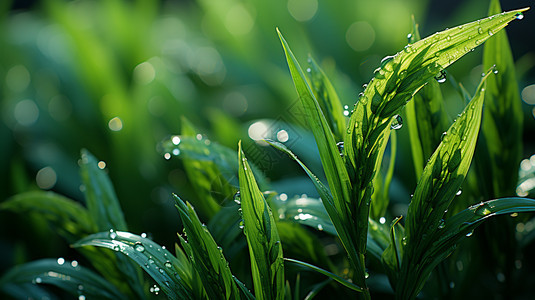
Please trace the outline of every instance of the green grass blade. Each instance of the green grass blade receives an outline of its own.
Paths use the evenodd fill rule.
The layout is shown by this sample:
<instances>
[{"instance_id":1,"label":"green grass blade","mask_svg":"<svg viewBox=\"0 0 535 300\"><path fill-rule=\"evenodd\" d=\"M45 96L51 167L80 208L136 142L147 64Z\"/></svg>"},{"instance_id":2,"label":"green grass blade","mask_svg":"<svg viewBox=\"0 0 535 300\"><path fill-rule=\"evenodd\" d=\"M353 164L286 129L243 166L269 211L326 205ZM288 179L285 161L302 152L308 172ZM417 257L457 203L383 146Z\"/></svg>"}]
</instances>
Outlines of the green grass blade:
<instances>
[{"instance_id":1,"label":"green grass blade","mask_svg":"<svg viewBox=\"0 0 535 300\"><path fill-rule=\"evenodd\" d=\"M422 259L425 263L421 266L423 270L422 274L429 274L433 268L450 255L461 241L470 237L474 234L474 229L490 218L494 216L525 212L535 212L535 200L526 198L501 198L484 202L471 206L464 210L445 220L443 228L435 232L431 238L436 241L428 250L427 248L425 255Z\"/></svg>"},{"instance_id":2,"label":"green grass blade","mask_svg":"<svg viewBox=\"0 0 535 300\"><path fill-rule=\"evenodd\" d=\"M126 232L116 231L102 232L88 236L74 244L73 247L92 246L107 248L123 254L140 266L153 278L163 292L171 299L185 299L195 297L192 293L192 277L191 266L186 257L175 257L166 249L149 239Z\"/></svg>"},{"instance_id":3,"label":"green grass blade","mask_svg":"<svg viewBox=\"0 0 535 300\"><path fill-rule=\"evenodd\" d=\"M358 256L355 245L354 245L350 235L344 224L352 224L353 221L345 215L339 214L337 208L337 204L334 199L329 190L297 157L294 153L293 153L284 145L280 143L272 141L268 141L269 144L279 150L287 154L301 166L314 185L331 220L342 243L349 256L353 258L352 261L359 263Z\"/></svg>"},{"instance_id":4,"label":"green grass blade","mask_svg":"<svg viewBox=\"0 0 535 300\"><path fill-rule=\"evenodd\" d=\"M406 122L408 126L410 139L411 150L416 176L419 179L426 163L440 142L440 135L448 128L449 120L445 110L442 94L439 84L436 79L430 79L422 90L413 97L413 101L409 101L405 107L406 117ZM411 32L409 44L421 40L418 28L413 16L413 28Z\"/></svg>"},{"instance_id":5,"label":"green grass blade","mask_svg":"<svg viewBox=\"0 0 535 300\"><path fill-rule=\"evenodd\" d=\"M312 57L309 56L309 68L306 69L309 76L311 89L314 93L314 95L317 100L321 110L334 136L336 141L342 141L343 135L346 129L346 120L343 114L343 109L342 104L332 84L324 72Z\"/></svg>"},{"instance_id":6,"label":"green grass blade","mask_svg":"<svg viewBox=\"0 0 535 300\"><path fill-rule=\"evenodd\" d=\"M429 238L439 229L445 213L464 180L469 168L475 148L481 120L481 116L485 90L485 80L491 74L490 70L482 80L472 100L459 117L444 135L442 141L428 162L417 185L407 213L405 245L402 268L396 290L401 298L411 299L416 296L426 279L428 274L422 274L423 263L420 259L427 250L435 241Z\"/></svg>"},{"instance_id":7,"label":"green grass blade","mask_svg":"<svg viewBox=\"0 0 535 300\"><path fill-rule=\"evenodd\" d=\"M479 181L484 181L480 186L480 192L484 193L486 199L515 195L515 190L518 177L517 167L522 157L522 135L523 119L522 106L515 71L515 66L506 32L502 31L497 33L485 43L483 51L483 65L485 69L491 69L495 64L497 74L489 78L487 82L482 130L476 151L476 161ZM499 0L493 0L489 9L489 14L494 14L501 11Z\"/></svg>"},{"instance_id":8,"label":"green grass blade","mask_svg":"<svg viewBox=\"0 0 535 300\"><path fill-rule=\"evenodd\" d=\"M88 210L93 220L97 225L99 231L106 231L111 229L118 230L127 230L127 226L120 205L109 177L105 171L99 168L97 159L88 151L84 149L81 152L80 171L85 190L84 191Z\"/></svg>"},{"instance_id":9,"label":"green grass blade","mask_svg":"<svg viewBox=\"0 0 535 300\"><path fill-rule=\"evenodd\" d=\"M388 276L390 280L392 286L395 286L398 280L399 271L401 270L401 266L403 254L403 245L404 229L399 222L401 219L401 217L394 219L390 228L389 244L383 253L381 257L382 262Z\"/></svg>"},{"instance_id":10,"label":"green grass blade","mask_svg":"<svg viewBox=\"0 0 535 300\"><path fill-rule=\"evenodd\" d=\"M299 160L296 155L292 152L283 144L272 141L267 141L270 145L288 155L299 164L313 183L321 198L322 208L317 205L306 205L303 207L297 207L297 202L294 208L291 204L286 208L282 208L284 212L291 214L295 208L298 216L297 210L301 209L302 213L309 214L316 217L319 222L315 222L312 218L304 218L299 217L297 221L306 225L312 226L317 229L318 225L322 225L323 230L332 234L338 235L342 243L350 243L349 236L340 237L347 232L338 230L335 224L344 222L336 212L334 201L327 187ZM380 260L381 255L388 243L384 242L376 241L375 238L381 235L377 235L379 228L373 220L369 220L372 225L370 231L371 237L367 237L367 247L371 247L368 251L373 255ZM350 255L358 257L356 249L347 247L346 251L353 251ZM312 198L307 198L309 199L306 203L311 204ZM325 212L320 211L325 208ZM338 228L342 228L340 223ZM326 214L329 219L325 218Z\"/></svg>"},{"instance_id":11,"label":"green grass blade","mask_svg":"<svg viewBox=\"0 0 535 300\"><path fill-rule=\"evenodd\" d=\"M38 214L40 218L47 220L48 222L60 236L64 237L69 243L73 243L83 237L96 231L96 227L89 215L87 209L78 203L70 199L53 192L33 191L16 195L1 204L0 209L10 210L22 214Z\"/></svg>"},{"instance_id":12,"label":"green grass blade","mask_svg":"<svg viewBox=\"0 0 535 300\"><path fill-rule=\"evenodd\" d=\"M175 195L176 206L179 212L182 223L186 232L188 242L191 248L192 254L192 263L195 268L202 279L204 288L207 294L210 299L239 299L239 291L228 264L222 252L222 250L216 243L212 236L201 222L198 217L193 208L189 203L185 203Z\"/></svg>"},{"instance_id":13,"label":"green grass blade","mask_svg":"<svg viewBox=\"0 0 535 300\"><path fill-rule=\"evenodd\" d=\"M21 292L25 289L27 284L40 286L53 285L63 290L76 297L78 297L82 295L90 299L124 299L127 297L119 292L117 288L111 284L99 275L88 269L78 265L77 261L66 261L62 258L58 259L43 259L16 266L4 274L0 280L0 290L20 290ZM26 296L32 296L30 290L26 290Z\"/></svg>"},{"instance_id":14,"label":"green grass blade","mask_svg":"<svg viewBox=\"0 0 535 300\"><path fill-rule=\"evenodd\" d=\"M360 292L364 292L363 288L356 285L352 283L337 275L325 270L313 265L297 260L289 258L285 258L284 260L298 265L317 272L324 275L329 277L346 287L355 291Z\"/></svg>"},{"instance_id":15,"label":"green grass blade","mask_svg":"<svg viewBox=\"0 0 535 300\"><path fill-rule=\"evenodd\" d=\"M390 149L390 155L387 169L380 168L376 173L373 184L374 188L374 192L372 195L372 201L370 205L370 218L376 221L385 216L389 202L389 192L391 181L393 177L394 170L396 158L397 144L397 136L395 132L391 132Z\"/></svg>"},{"instance_id":16,"label":"green grass blade","mask_svg":"<svg viewBox=\"0 0 535 300\"><path fill-rule=\"evenodd\" d=\"M314 135L319 151L322 164L328 183L332 197L323 200L329 201L328 215L334 214L341 217L339 220L333 220L333 223L337 230L344 246L356 271L361 273L359 277L364 287L364 268L359 257L355 252L359 241L355 232L356 227L353 223L352 212L350 208L350 195L351 185L348 174L333 134L327 122L324 114L306 79L300 66L282 35L278 30L279 37L282 43L292 78L306 115L307 121Z\"/></svg>"},{"instance_id":17,"label":"green grass blade","mask_svg":"<svg viewBox=\"0 0 535 300\"><path fill-rule=\"evenodd\" d=\"M241 205L244 224L244 232L248 242L255 293L256 299L284 299L285 284L284 279L284 264L283 260L282 247L279 236L271 210L264 198L263 194L259 189L251 169L242 150L240 141L238 150L239 164L239 176L241 199Z\"/></svg>"}]
</instances>

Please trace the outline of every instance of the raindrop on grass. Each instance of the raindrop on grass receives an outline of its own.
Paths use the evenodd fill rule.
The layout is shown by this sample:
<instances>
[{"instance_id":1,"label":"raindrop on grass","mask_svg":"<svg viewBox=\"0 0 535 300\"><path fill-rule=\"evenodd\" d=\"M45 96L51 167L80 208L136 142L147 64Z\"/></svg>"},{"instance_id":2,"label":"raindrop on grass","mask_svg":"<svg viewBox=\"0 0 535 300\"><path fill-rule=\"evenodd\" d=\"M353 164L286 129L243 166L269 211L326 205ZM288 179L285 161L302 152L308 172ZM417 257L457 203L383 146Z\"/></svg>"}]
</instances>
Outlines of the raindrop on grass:
<instances>
[{"instance_id":1,"label":"raindrop on grass","mask_svg":"<svg viewBox=\"0 0 535 300\"><path fill-rule=\"evenodd\" d=\"M473 230L471 231L466 234L466 237L471 237L473 235L474 231Z\"/></svg>"},{"instance_id":2,"label":"raindrop on grass","mask_svg":"<svg viewBox=\"0 0 535 300\"><path fill-rule=\"evenodd\" d=\"M445 227L445 223L444 219L442 219L439 221L438 228L439 229L443 229Z\"/></svg>"},{"instance_id":3,"label":"raindrop on grass","mask_svg":"<svg viewBox=\"0 0 535 300\"><path fill-rule=\"evenodd\" d=\"M447 136L447 132L443 132L443 134L441 136L441 141L447 142L448 138Z\"/></svg>"},{"instance_id":4,"label":"raindrop on grass","mask_svg":"<svg viewBox=\"0 0 535 300\"><path fill-rule=\"evenodd\" d=\"M456 192L456 196L460 196L462 194L462 190L460 189Z\"/></svg>"},{"instance_id":5,"label":"raindrop on grass","mask_svg":"<svg viewBox=\"0 0 535 300\"><path fill-rule=\"evenodd\" d=\"M243 230L245 227L243 218L242 220L240 220L239 224L239 228Z\"/></svg>"},{"instance_id":6,"label":"raindrop on grass","mask_svg":"<svg viewBox=\"0 0 535 300\"><path fill-rule=\"evenodd\" d=\"M170 261L166 261L164 265L165 265L166 268L171 268L172 266L171 262Z\"/></svg>"},{"instance_id":7,"label":"raindrop on grass","mask_svg":"<svg viewBox=\"0 0 535 300\"><path fill-rule=\"evenodd\" d=\"M438 75L434 77L435 79L438 83L442 83L446 82L446 73L443 69Z\"/></svg>"},{"instance_id":8,"label":"raindrop on grass","mask_svg":"<svg viewBox=\"0 0 535 300\"><path fill-rule=\"evenodd\" d=\"M339 151L341 157L342 156L343 158L344 146L344 142L338 142L336 145Z\"/></svg>"},{"instance_id":9,"label":"raindrop on grass","mask_svg":"<svg viewBox=\"0 0 535 300\"><path fill-rule=\"evenodd\" d=\"M241 197L239 189L235 194L234 197L234 199L233 199L236 204L241 205Z\"/></svg>"},{"instance_id":10,"label":"raindrop on grass","mask_svg":"<svg viewBox=\"0 0 535 300\"><path fill-rule=\"evenodd\" d=\"M481 203L476 209L474 213L480 216L485 216L491 213L490 209L489 208L488 204Z\"/></svg>"},{"instance_id":11,"label":"raindrop on grass","mask_svg":"<svg viewBox=\"0 0 535 300\"><path fill-rule=\"evenodd\" d=\"M65 263L65 259L61 257L57 259L58 266L59 265L63 265Z\"/></svg>"},{"instance_id":12,"label":"raindrop on grass","mask_svg":"<svg viewBox=\"0 0 535 300\"><path fill-rule=\"evenodd\" d=\"M412 33L409 33L407 36L408 43L411 43L413 37Z\"/></svg>"},{"instance_id":13,"label":"raindrop on grass","mask_svg":"<svg viewBox=\"0 0 535 300\"><path fill-rule=\"evenodd\" d=\"M391 129L396 130L402 128L403 122L402 117L399 115L395 115L393 118L391 125Z\"/></svg>"},{"instance_id":14,"label":"raindrop on grass","mask_svg":"<svg viewBox=\"0 0 535 300\"><path fill-rule=\"evenodd\" d=\"M478 33L481 34L483 34L483 30L480 26L478 29Z\"/></svg>"},{"instance_id":15,"label":"raindrop on grass","mask_svg":"<svg viewBox=\"0 0 535 300\"><path fill-rule=\"evenodd\" d=\"M112 229L110 229L109 232L109 238L113 240L114 239L117 237L117 233Z\"/></svg>"},{"instance_id":16,"label":"raindrop on grass","mask_svg":"<svg viewBox=\"0 0 535 300\"><path fill-rule=\"evenodd\" d=\"M134 246L134 249L138 252L144 252L145 250L145 248L141 242L136 242Z\"/></svg>"},{"instance_id":17,"label":"raindrop on grass","mask_svg":"<svg viewBox=\"0 0 535 300\"><path fill-rule=\"evenodd\" d=\"M42 283L42 279L39 277L38 277L34 279L33 282L33 283L38 284Z\"/></svg>"},{"instance_id":18,"label":"raindrop on grass","mask_svg":"<svg viewBox=\"0 0 535 300\"><path fill-rule=\"evenodd\" d=\"M519 12L515 14L515 18L519 20L521 20L525 17L524 16L522 12Z\"/></svg>"},{"instance_id":19,"label":"raindrop on grass","mask_svg":"<svg viewBox=\"0 0 535 300\"><path fill-rule=\"evenodd\" d=\"M343 114L345 116L349 116L350 113L348 109L349 109L349 106L348 105L344 105L344 109Z\"/></svg>"},{"instance_id":20,"label":"raindrop on grass","mask_svg":"<svg viewBox=\"0 0 535 300\"><path fill-rule=\"evenodd\" d=\"M323 231L324 230L322 225L320 223L319 225L318 223L317 228L319 231Z\"/></svg>"}]
</instances>

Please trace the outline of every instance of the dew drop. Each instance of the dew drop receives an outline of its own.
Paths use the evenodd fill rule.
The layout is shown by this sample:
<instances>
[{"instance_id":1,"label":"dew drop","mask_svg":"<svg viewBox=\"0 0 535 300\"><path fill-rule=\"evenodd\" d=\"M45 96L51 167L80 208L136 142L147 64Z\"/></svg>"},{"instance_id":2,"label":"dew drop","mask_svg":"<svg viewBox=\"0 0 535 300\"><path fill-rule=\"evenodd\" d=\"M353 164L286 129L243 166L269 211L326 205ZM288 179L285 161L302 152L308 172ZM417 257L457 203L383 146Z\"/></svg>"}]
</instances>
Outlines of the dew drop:
<instances>
[{"instance_id":1,"label":"dew drop","mask_svg":"<svg viewBox=\"0 0 535 300\"><path fill-rule=\"evenodd\" d=\"M522 12L519 12L515 14L515 18L519 20L521 20L525 17L524 16Z\"/></svg>"},{"instance_id":2,"label":"dew drop","mask_svg":"<svg viewBox=\"0 0 535 300\"><path fill-rule=\"evenodd\" d=\"M84 288L82 284L80 284L76 287L79 288L77 289L81 291L85 289Z\"/></svg>"},{"instance_id":3,"label":"dew drop","mask_svg":"<svg viewBox=\"0 0 535 300\"><path fill-rule=\"evenodd\" d=\"M407 36L408 43L411 43L413 37L412 33L409 33Z\"/></svg>"},{"instance_id":4,"label":"dew drop","mask_svg":"<svg viewBox=\"0 0 535 300\"><path fill-rule=\"evenodd\" d=\"M345 105L344 108L343 115L345 116L349 116L349 113L350 115L348 108L349 110L349 106L347 105Z\"/></svg>"},{"instance_id":5,"label":"dew drop","mask_svg":"<svg viewBox=\"0 0 535 300\"><path fill-rule=\"evenodd\" d=\"M147 234L145 233L141 233L141 235L140 235L142 238L146 238L147 236Z\"/></svg>"},{"instance_id":6,"label":"dew drop","mask_svg":"<svg viewBox=\"0 0 535 300\"><path fill-rule=\"evenodd\" d=\"M74 259L71 263L71 265L74 269L75 268L78 266L78 262L75 260Z\"/></svg>"},{"instance_id":7,"label":"dew drop","mask_svg":"<svg viewBox=\"0 0 535 300\"><path fill-rule=\"evenodd\" d=\"M438 75L434 77L435 79L438 83L442 83L446 82L446 73L443 69Z\"/></svg>"},{"instance_id":8,"label":"dew drop","mask_svg":"<svg viewBox=\"0 0 535 300\"><path fill-rule=\"evenodd\" d=\"M241 205L241 197L239 189L235 194L234 197L234 202L239 205Z\"/></svg>"},{"instance_id":9,"label":"dew drop","mask_svg":"<svg viewBox=\"0 0 535 300\"><path fill-rule=\"evenodd\" d=\"M113 240L114 239L117 237L117 233L112 229L110 229L109 232L109 238Z\"/></svg>"},{"instance_id":10,"label":"dew drop","mask_svg":"<svg viewBox=\"0 0 535 300\"><path fill-rule=\"evenodd\" d=\"M494 74L498 74L499 72L496 68L493 72Z\"/></svg>"},{"instance_id":11,"label":"dew drop","mask_svg":"<svg viewBox=\"0 0 535 300\"><path fill-rule=\"evenodd\" d=\"M491 213L491 210L490 212L488 204L482 203L476 208L476 209L474 213L480 216L485 216Z\"/></svg>"},{"instance_id":12,"label":"dew drop","mask_svg":"<svg viewBox=\"0 0 535 300\"><path fill-rule=\"evenodd\" d=\"M445 227L445 223L444 219L442 219L439 221L438 228L439 229L443 229Z\"/></svg>"},{"instance_id":13,"label":"dew drop","mask_svg":"<svg viewBox=\"0 0 535 300\"><path fill-rule=\"evenodd\" d=\"M311 73L311 68L307 68L306 71L307 73Z\"/></svg>"},{"instance_id":14,"label":"dew drop","mask_svg":"<svg viewBox=\"0 0 535 300\"><path fill-rule=\"evenodd\" d=\"M490 28L488 31L488 35L491 36L493 35L492 29L491 31Z\"/></svg>"},{"instance_id":15,"label":"dew drop","mask_svg":"<svg viewBox=\"0 0 535 300\"><path fill-rule=\"evenodd\" d=\"M386 218L385 217L381 217L379 220L380 224L385 224L386 222Z\"/></svg>"},{"instance_id":16,"label":"dew drop","mask_svg":"<svg viewBox=\"0 0 535 300\"><path fill-rule=\"evenodd\" d=\"M243 230L245 227L243 218L242 220L240 220L239 224L239 228Z\"/></svg>"},{"instance_id":17,"label":"dew drop","mask_svg":"<svg viewBox=\"0 0 535 300\"><path fill-rule=\"evenodd\" d=\"M35 278L34 283L38 284L42 283L42 279L40 277L36 277L38 278Z\"/></svg>"},{"instance_id":18,"label":"dew drop","mask_svg":"<svg viewBox=\"0 0 535 300\"><path fill-rule=\"evenodd\" d=\"M171 154L169 153L165 153L164 155L164 159L169 160L170 160L171 156Z\"/></svg>"},{"instance_id":19,"label":"dew drop","mask_svg":"<svg viewBox=\"0 0 535 300\"><path fill-rule=\"evenodd\" d=\"M394 59L394 56L387 56L383 58L380 63L382 69L383 68L384 68L388 63Z\"/></svg>"},{"instance_id":20,"label":"dew drop","mask_svg":"<svg viewBox=\"0 0 535 300\"><path fill-rule=\"evenodd\" d=\"M57 259L58 266L59 265L63 265L65 263L65 259L61 257Z\"/></svg>"},{"instance_id":21,"label":"dew drop","mask_svg":"<svg viewBox=\"0 0 535 300\"><path fill-rule=\"evenodd\" d=\"M448 138L447 137L447 132L443 132L443 134L441 136L441 141L442 141L446 142Z\"/></svg>"},{"instance_id":22,"label":"dew drop","mask_svg":"<svg viewBox=\"0 0 535 300\"><path fill-rule=\"evenodd\" d=\"M478 33L481 34L483 34L483 31L481 27L478 28Z\"/></svg>"},{"instance_id":23,"label":"dew drop","mask_svg":"<svg viewBox=\"0 0 535 300\"><path fill-rule=\"evenodd\" d=\"M145 248L141 242L136 242L134 246L134 249L138 252L144 252L145 250Z\"/></svg>"},{"instance_id":24,"label":"dew drop","mask_svg":"<svg viewBox=\"0 0 535 300\"><path fill-rule=\"evenodd\" d=\"M402 117L399 115L395 115L393 118L391 125L391 129L396 130L402 128L403 122Z\"/></svg>"},{"instance_id":25,"label":"dew drop","mask_svg":"<svg viewBox=\"0 0 535 300\"><path fill-rule=\"evenodd\" d=\"M462 190L460 189L456 192L456 196L460 196L462 194Z\"/></svg>"},{"instance_id":26,"label":"dew drop","mask_svg":"<svg viewBox=\"0 0 535 300\"><path fill-rule=\"evenodd\" d=\"M320 223L319 225L318 223L317 228L319 231L323 231L324 229L322 225Z\"/></svg>"},{"instance_id":27,"label":"dew drop","mask_svg":"<svg viewBox=\"0 0 535 300\"><path fill-rule=\"evenodd\" d=\"M403 237L402 240L402 245L405 246L407 245L407 241L406 237Z\"/></svg>"},{"instance_id":28,"label":"dew drop","mask_svg":"<svg viewBox=\"0 0 535 300\"><path fill-rule=\"evenodd\" d=\"M466 234L466 237L471 237L473 235L474 231L473 230L471 231Z\"/></svg>"},{"instance_id":29,"label":"dew drop","mask_svg":"<svg viewBox=\"0 0 535 300\"><path fill-rule=\"evenodd\" d=\"M336 145L338 149L341 156L343 157L344 147L344 142L338 142Z\"/></svg>"},{"instance_id":30,"label":"dew drop","mask_svg":"<svg viewBox=\"0 0 535 300\"><path fill-rule=\"evenodd\" d=\"M166 268L171 268L172 266L171 262L170 261L166 261L164 265L165 265Z\"/></svg>"},{"instance_id":31,"label":"dew drop","mask_svg":"<svg viewBox=\"0 0 535 300\"><path fill-rule=\"evenodd\" d=\"M79 295L78 298L78 300L86 300L86 299L85 295Z\"/></svg>"}]
</instances>

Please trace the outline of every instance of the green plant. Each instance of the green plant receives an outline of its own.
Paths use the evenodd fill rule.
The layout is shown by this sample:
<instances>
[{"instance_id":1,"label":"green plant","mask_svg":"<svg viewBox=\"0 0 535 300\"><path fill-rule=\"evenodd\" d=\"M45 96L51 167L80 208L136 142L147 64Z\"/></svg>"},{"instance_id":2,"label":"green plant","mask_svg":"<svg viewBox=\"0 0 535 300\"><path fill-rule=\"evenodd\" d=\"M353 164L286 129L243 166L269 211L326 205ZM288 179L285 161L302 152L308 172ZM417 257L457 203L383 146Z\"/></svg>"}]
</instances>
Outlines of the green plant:
<instances>
[{"instance_id":1,"label":"green plant","mask_svg":"<svg viewBox=\"0 0 535 300\"><path fill-rule=\"evenodd\" d=\"M411 43L396 55L385 58L355 105L347 125L335 89L315 61L304 73L284 38L279 34L294 83L305 112L305 117L316 140L327 184L322 183L284 144L268 140L273 147L287 154L301 166L312 181L321 199L305 198L287 200L273 193L263 193L256 180L262 177L247 160L240 142L237 156L229 149L206 139L194 137L196 130L184 118L182 136L175 136L162 144L165 153L183 158L186 173L205 202L198 203L204 219L211 219L204 225L191 204L175 196L176 205L184 229L174 254L146 237L129 232L109 178L92 155L83 150L80 164L86 202L84 206L54 193L36 192L23 193L1 204L1 208L22 212L36 212L54 226L63 237L85 256L99 274L64 259L39 261L16 267L0 279L0 289L13 297L50 295L41 283L54 285L81 298L88 296L103 298L146 298L161 291L170 299L289 299L312 298L330 285L336 293L355 295L369 300L375 291L368 284L380 273L386 274L395 295L400 299L414 299L423 289L432 272L450 256L461 241L472 235L474 229L492 216L535 211L535 201L531 199L506 197L465 206L458 211L448 211L466 178L476 147L484 103L490 89L495 97L501 92L514 93L516 81L509 73L513 67L509 52L502 52L508 40L498 32L511 21L522 18L524 9L499 14L437 33L421 40L415 25ZM400 126L403 107L423 89L422 93L407 110L406 121L411 129L412 153L418 181L405 220L398 216L387 226L388 191L395 159L393 155L386 174L381 167L391 132ZM503 46L492 45L485 53L485 63L496 58L496 67L487 70L465 109L443 134L446 121L436 80L443 81L445 68L491 37ZM315 234L301 224L328 233L331 241L340 241L344 255L328 258ZM484 143L490 161L496 160L497 152L491 145L504 137L483 128L485 135ZM490 110L494 123L517 116L518 109ZM488 194L494 197L507 196L515 181ZM518 161L517 149L506 157L508 167ZM136 265L140 266L157 285L152 285L145 280ZM223 208L219 205L236 192L235 202ZM306 278L305 271L315 271L319 274ZM237 173L238 184L234 187L232 175ZM369 275L370 264L378 274ZM473 174L475 183L485 180ZM475 188L464 193L483 193ZM248 263L243 262L243 255L249 255ZM500 175L493 175L492 180L500 180ZM223 199L212 196L215 190ZM495 1L491 11L499 9ZM331 285L332 280L344 286ZM254 287L254 294L245 286ZM519 105L512 99L510 106Z\"/></svg>"}]
</instances>

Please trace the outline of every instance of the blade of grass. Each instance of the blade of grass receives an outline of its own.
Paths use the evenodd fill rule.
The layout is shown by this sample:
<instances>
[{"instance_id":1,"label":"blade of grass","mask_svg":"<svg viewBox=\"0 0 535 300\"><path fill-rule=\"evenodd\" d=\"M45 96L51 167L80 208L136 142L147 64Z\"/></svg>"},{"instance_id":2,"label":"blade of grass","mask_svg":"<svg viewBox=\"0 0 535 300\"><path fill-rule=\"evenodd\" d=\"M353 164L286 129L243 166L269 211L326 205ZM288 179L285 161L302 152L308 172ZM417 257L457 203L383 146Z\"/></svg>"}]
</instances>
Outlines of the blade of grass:
<instances>
[{"instance_id":1,"label":"blade of grass","mask_svg":"<svg viewBox=\"0 0 535 300\"><path fill-rule=\"evenodd\" d=\"M472 100L459 117L443 136L442 141L430 159L419 180L407 213L404 247L404 254L401 271L396 289L398 297L405 299L412 299L418 294L429 274L421 272L424 266L422 260L426 252L435 241L430 238L442 225L444 215L464 180L469 168L475 148L481 120L482 109L485 92L485 80L491 74L490 70L482 79Z\"/></svg>"},{"instance_id":2,"label":"blade of grass","mask_svg":"<svg viewBox=\"0 0 535 300\"><path fill-rule=\"evenodd\" d=\"M197 272L203 280L203 285L207 294L210 299L222 298L223 299L238 299L240 293L229 267L220 247L219 248L212 236L201 222L198 217L193 208L189 203L184 203L178 196L174 195L176 206L179 212L181 220L187 235L187 239L192 251L192 257L191 261Z\"/></svg>"},{"instance_id":3,"label":"blade of grass","mask_svg":"<svg viewBox=\"0 0 535 300\"><path fill-rule=\"evenodd\" d=\"M332 84L324 72L312 57L309 55L309 68L307 68L308 77L310 80L310 86L327 122L328 123L336 141L341 141L346 128L346 120L343 114L343 108L339 98Z\"/></svg>"},{"instance_id":4,"label":"blade of grass","mask_svg":"<svg viewBox=\"0 0 535 300\"><path fill-rule=\"evenodd\" d=\"M284 258L284 260L298 265L317 272L324 275L329 277L339 283L348 288L358 292L363 292L364 290L363 288L356 285L352 283L337 275L325 270L313 265L297 260L289 258Z\"/></svg>"},{"instance_id":5,"label":"blade of grass","mask_svg":"<svg viewBox=\"0 0 535 300\"><path fill-rule=\"evenodd\" d=\"M256 299L284 299L285 284L284 281L284 266L281 243L271 210L266 202L262 193L259 189L252 171L242 150L240 141L238 152L239 176L242 214L244 222L244 232L248 242L255 293Z\"/></svg>"},{"instance_id":6,"label":"blade of grass","mask_svg":"<svg viewBox=\"0 0 535 300\"><path fill-rule=\"evenodd\" d=\"M355 224L353 214L351 203L350 192L352 188L350 179L333 134L328 124L324 114L299 64L281 33L277 30L282 44L293 81L306 115L307 122L314 135L330 191L332 194L331 200L332 207L327 209L329 215L334 214L340 216L340 220L332 221L340 237L343 246L349 256L349 260L356 273L355 279L357 284L363 287L366 287L365 278L364 256L365 245L361 245L365 240L362 239L362 234L367 226L367 219L365 225Z\"/></svg>"},{"instance_id":7,"label":"blade of grass","mask_svg":"<svg viewBox=\"0 0 535 300\"><path fill-rule=\"evenodd\" d=\"M478 175L484 182L480 187L479 193L483 192L486 199L515 195L518 173L517 167L522 157L522 129L523 119L522 106L515 71L515 66L506 32L502 31L495 34L485 45L483 51L483 65L486 70L495 66L497 74L489 78L487 83L482 131L476 152L476 160ZM501 11L499 0L493 0L489 9L489 14L494 14Z\"/></svg>"},{"instance_id":8,"label":"blade of grass","mask_svg":"<svg viewBox=\"0 0 535 300\"><path fill-rule=\"evenodd\" d=\"M94 246L107 248L123 254L140 266L155 280L161 290L171 299L180 299L195 298L200 296L192 294L192 268L187 257L175 257L167 250L149 239L126 232L115 231L109 232L101 232L88 236L73 244L73 247Z\"/></svg>"},{"instance_id":9,"label":"blade of grass","mask_svg":"<svg viewBox=\"0 0 535 300\"><path fill-rule=\"evenodd\" d=\"M53 285L77 297L81 295L89 298L102 299L124 299L127 297L120 293L115 286L111 284L99 275L88 269L79 265L76 261L69 262L61 258L59 259L43 259L16 266L4 274L0 280L0 291L6 288L15 289L25 289L25 285L29 283L40 285ZM30 296L27 290L26 295ZM6 286L11 284L11 288Z\"/></svg>"},{"instance_id":10,"label":"blade of grass","mask_svg":"<svg viewBox=\"0 0 535 300\"><path fill-rule=\"evenodd\" d=\"M409 131L411 150L417 181L419 179L426 163L440 142L440 136L447 129L450 122L446 113L439 83L434 79L430 79L422 90L413 97L413 101L409 101L405 107L406 119ZM409 43L414 43L421 39L418 28L413 16L412 20L413 22Z\"/></svg>"},{"instance_id":11,"label":"blade of grass","mask_svg":"<svg viewBox=\"0 0 535 300\"><path fill-rule=\"evenodd\" d=\"M111 182L107 173L98 166L99 161L88 151L84 149L81 152L80 171L84 187L84 193L88 210L93 220L97 225L99 231L106 231L111 229L118 230L126 230L127 226L118 200Z\"/></svg>"}]
</instances>

